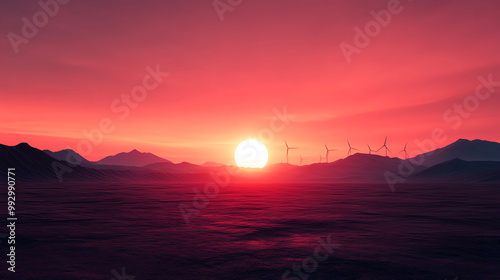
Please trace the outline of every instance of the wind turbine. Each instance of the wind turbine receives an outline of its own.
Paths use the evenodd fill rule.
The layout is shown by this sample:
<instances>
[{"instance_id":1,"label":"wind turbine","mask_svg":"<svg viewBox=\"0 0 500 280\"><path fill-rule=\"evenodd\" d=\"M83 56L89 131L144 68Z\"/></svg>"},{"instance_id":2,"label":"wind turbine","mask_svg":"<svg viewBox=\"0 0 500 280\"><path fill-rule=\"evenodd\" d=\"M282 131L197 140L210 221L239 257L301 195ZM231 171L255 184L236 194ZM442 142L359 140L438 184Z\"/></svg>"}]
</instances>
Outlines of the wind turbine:
<instances>
[{"instance_id":1,"label":"wind turbine","mask_svg":"<svg viewBox=\"0 0 500 280\"><path fill-rule=\"evenodd\" d=\"M405 159L407 159L409 155L407 152L406 147L407 149L407 143L406 143L403 150L401 151L400 152L400 153L404 152L405 154Z\"/></svg>"},{"instance_id":2,"label":"wind turbine","mask_svg":"<svg viewBox=\"0 0 500 280\"><path fill-rule=\"evenodd\" d=\"M295 147L289 147L285 139L284 143L285 142L287 150L286 151L287 165L289 162L289 155L288 157L289 153L289 150L294 149L299 149Z\"/></svg>"},{"instance_id":3,"label":"wind turbine","mask_svg":"<svg viewBox=\"0 0 500 280\"><path fill-rule=\"evenodd\" d=\"M377 152L381 149L385 147L386 151L386 156L387 158L387 153L388 151L391 152L386 145L387 140L387 136L386 136L383 146L377 150Z\"/></svg>"},{"instance_id":4,"label":"wind turbine","mask_svg":"<svg viewBox=\"0 0 500 280\"><path fill-rule=\"evenodd\" d=\"M303 159L301 155L300 156L300 164L298 165L302 165L302 163Z\"/></svg>"},{"instance_id":5,"label":"wind turbine","mask_svg":"<svg viewBox=\"0 0 500 280\"><path fill-rule=\"evenodd\" d=\"M358 150L358 151L360 150L352 147L351 146L348 140L347 141L349 148L347 155L348 155L348 156L352 154L352 152L350 151L354 150Z\"/></svg>"},{"instance_id":6,"label":"wind turbine","mask_svg":"<svg viewBox=\"0 0 500 280\"><path fill-rule=\"evenodd\" d=\"M376 152L376 150L372 150L370 146L369 145L368 143L367 145L369 149L369 154L371 154L371 152Z\"/></svg>"},{"instance_id":7,"label":"wind turbine","mask_svg":"<svg viewBox=\"0 0 500 280\"><path fill-rule=\"evenodd\" d=\"M321 155L322 154L319 154L320 158L320 162L318 163L321 163L323 158Z\"/></svg>"},{"instance_id":8,"label":"wind turbine","mask_svg":"<svg viewBox=\"0 0 500 280\"><path fill-rule=\"evenodd\" d=\"M329 156L329 152L332 151L336 151L336 149L328 149L327 145L326 144L325 142L326 154L326 163L328 163Z\"/></svg>"}]
</instances>

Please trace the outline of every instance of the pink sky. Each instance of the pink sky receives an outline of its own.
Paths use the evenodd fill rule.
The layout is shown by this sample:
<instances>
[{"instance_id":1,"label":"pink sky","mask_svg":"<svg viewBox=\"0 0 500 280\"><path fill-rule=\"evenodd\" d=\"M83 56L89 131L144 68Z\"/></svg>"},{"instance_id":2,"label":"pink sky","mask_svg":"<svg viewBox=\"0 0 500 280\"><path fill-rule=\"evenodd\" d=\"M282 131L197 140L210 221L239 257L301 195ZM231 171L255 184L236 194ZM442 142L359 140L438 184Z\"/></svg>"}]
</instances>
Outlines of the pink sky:
<instances>
[{"instance_id":1,"label":"pink sky","mask_svg":"<svg viewBox=\"0 0 500 280\"><path fill-rule=\"evenodd\" d=\"M297 117L282 132L275 132L273 140L264 143L269 149L271 163L286 161L283 139L301 149L290 153L290 163L298 163L299 153L306 163L316 162L324 151L323 142L340 151L330 153L330 160L346 157L347 139L364 153L368 145L378 148L386 136L394 157L408 141L408 151L417 149L415 141L429 138L435 128L443 128L448 138L438 146L444 146L460 138L500 141L499 87L457 126L443 119L444 113L474 94L480 75L500 82L499 1L400 1L401 12L392 15L390 23L348 62L339 46L343 41L354 46L355 26L362 28L373 19L369 11L387 9L388 1L244 1L220 19L210 1L73 1L61 6L59 12L15 53L7 35L11 32L21 35L22 17L30 18L41 9L36 0L22 4L15 1L2 1L1 45L0 121L0 143L10 145L26 141L36 148L55 150L74 148L85 138L81 131L96 129L103 118L110 118L116 130L105 134L102 143L94 146L86 158L96 160L111 154L134 149L153 153L176 162L185 161L200 163L208 161L232 162L235 148L242 141L255 136L267 127L275 109L285 108ZM111 109L112 102L142 83L147 65L170 73L125 119Z\"/></svg>"}]
</instances>

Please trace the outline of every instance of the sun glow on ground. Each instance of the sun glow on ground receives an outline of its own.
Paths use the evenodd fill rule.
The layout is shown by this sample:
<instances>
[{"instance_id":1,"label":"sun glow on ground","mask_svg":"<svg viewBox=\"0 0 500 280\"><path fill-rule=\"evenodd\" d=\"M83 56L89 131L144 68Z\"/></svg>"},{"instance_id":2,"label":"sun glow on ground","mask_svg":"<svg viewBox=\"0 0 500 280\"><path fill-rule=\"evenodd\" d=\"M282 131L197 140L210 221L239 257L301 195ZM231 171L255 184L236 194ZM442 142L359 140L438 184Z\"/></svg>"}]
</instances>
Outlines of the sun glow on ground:
<instances>
[{"instance_id":1,"label":"sun glow on ground","mask_svg":"<svg viewBox=\"0 0 500 280\"><path fill-rule=\"evenodd\" d=\"M268 152L264 144L263 144L257 140L251 139L246 140L239 144L235 151L235 160L238 167L253 168L263 168L266 164L268 160Z\"/></svg>"}]
</instances>

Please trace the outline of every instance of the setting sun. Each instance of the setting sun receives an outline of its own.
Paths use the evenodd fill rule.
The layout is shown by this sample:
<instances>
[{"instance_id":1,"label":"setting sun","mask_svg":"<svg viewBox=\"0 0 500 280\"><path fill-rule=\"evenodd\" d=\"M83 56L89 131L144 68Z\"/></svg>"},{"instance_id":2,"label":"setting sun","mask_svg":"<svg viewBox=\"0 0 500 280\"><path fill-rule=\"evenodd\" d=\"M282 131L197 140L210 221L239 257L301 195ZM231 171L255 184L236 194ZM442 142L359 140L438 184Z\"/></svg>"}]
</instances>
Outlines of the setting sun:
<instances>
[{"instance_id":1,"label":"setting sun","mask_svg":"<svg viewBox=\"0 0 500 280\"><path fill-rule=\"evenodd\" d=\"M263 144L257 140L251 139L241 142L236 149L235 154L235 160L238 167L253 168L263 168L266 164L268 160L268 152L264 144Z\"/></svg>"}]
</instances>

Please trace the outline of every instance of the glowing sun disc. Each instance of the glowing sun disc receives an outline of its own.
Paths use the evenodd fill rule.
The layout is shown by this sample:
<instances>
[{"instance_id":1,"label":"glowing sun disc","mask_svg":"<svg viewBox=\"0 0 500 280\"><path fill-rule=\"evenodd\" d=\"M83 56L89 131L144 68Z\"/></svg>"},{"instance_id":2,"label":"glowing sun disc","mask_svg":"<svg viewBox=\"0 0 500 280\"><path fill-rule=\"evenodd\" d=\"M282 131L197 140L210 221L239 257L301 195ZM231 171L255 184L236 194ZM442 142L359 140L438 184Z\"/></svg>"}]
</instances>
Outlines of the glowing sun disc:
<instances>
[{"instance_id":1,"label":"glowing sun disc","mask_svg":"<svg viewBox=\"0 0 500 280\"><path fill-rule=\"evenodd\" d=\"M268 152L264 144L263 144L257 140L250 139L244 141L238 145L235 151L235 160L238 167L255 168L263 168L266 164L268 160Z\"/></svg>"}]
</instances>

